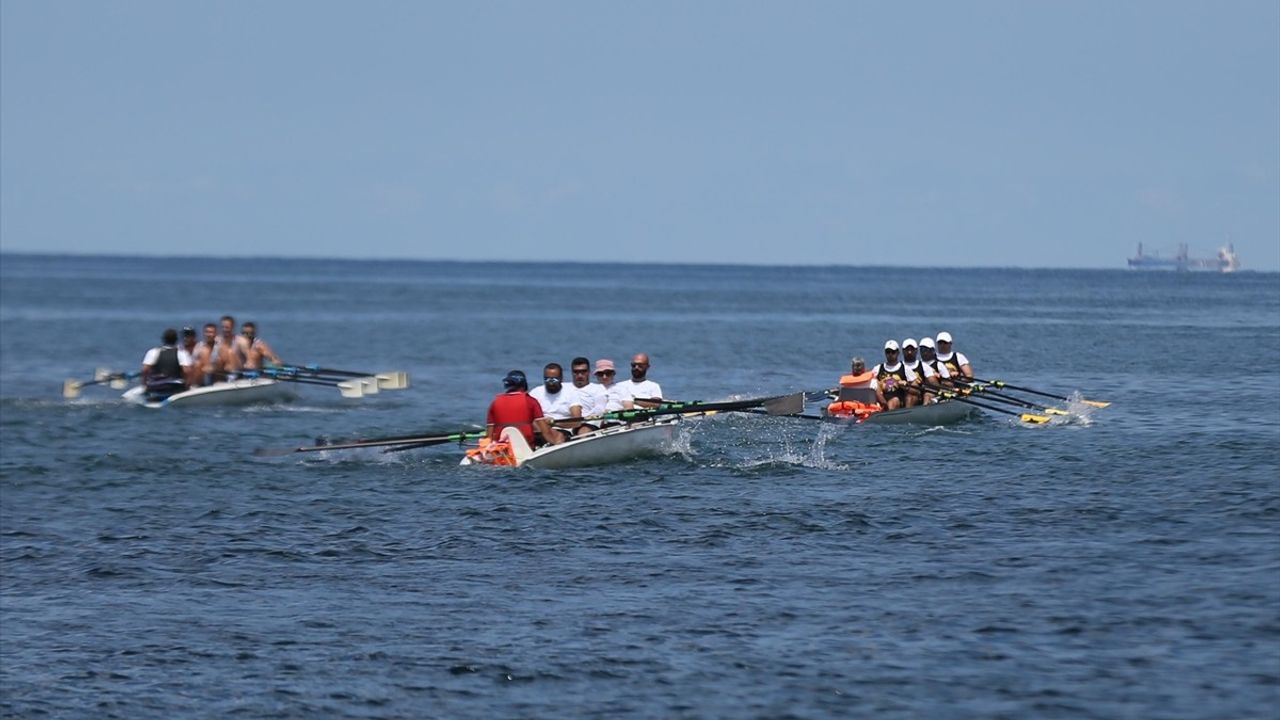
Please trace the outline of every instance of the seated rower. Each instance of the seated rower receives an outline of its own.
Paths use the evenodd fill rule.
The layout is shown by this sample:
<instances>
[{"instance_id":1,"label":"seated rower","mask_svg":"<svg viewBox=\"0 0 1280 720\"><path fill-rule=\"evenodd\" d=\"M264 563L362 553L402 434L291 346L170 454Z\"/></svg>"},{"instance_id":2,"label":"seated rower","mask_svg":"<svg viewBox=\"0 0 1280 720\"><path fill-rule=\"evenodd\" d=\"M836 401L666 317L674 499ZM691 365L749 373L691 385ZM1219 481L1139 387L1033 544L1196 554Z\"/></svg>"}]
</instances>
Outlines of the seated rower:
<instances>
[{"instance_id":1,"label":"seated rower","mask_svg":"<svg viewBox=\"0 0 1280 720\"><path fill-rule=\"evenodd\" d=\"M581 402L581 411L582 417L596 417L605 414L608 401L608 393L603 385L590 383L592 369L589 358L579 356L573 359L571 363L571 369L573 388L578 392ZM600 421L588 421L581 424L577 430L577 434L585 434L600 428Z\"/></svg>"},{"instance_id":2,"label":"seated rower","mask_svg":"<svg viewBox=\"0 0 1280 720\"><path fill-rule=\"evenodd\" d=\"M922 360L917 351L919 347L914 339L908 338L902 342L901 349L903 365L916 376L916 380L910 385L906 400L906 406L911 407L923 404L931 404L934 400L934 393L927 388L938 386L937 372Z\"/></svg>"},{"instance_id":3,"label":"seated rower","mask_svg":"<svg viewBox=\"0 0 1280 720\"><path fill-rule=\"evenodd\" d=\"M656 407L662 399L662 389L658 383L647 379L647 371L650 366L649 356L645 353L637 353L631 360L630 365L631 379L617 383L617 387L622 396L625 409L632 409L637 406L644 407Z\"/></svg>"},{"instance_id":4,"label":"seated rower","mask_svg":"<svg viewBox=\"0 0 1280 720\"><path fill-rule=\"evenodd\" d=\"M201 385L201 378L199 370L199 366L195 359L195 355L199 348L195 330L189 326L185 326L181 332L181 348L186 351L193 361L190 366L186 368L184 379L189 387L193 387Z\"/></svg>"},{"instance_id":5,"label":"seated rower","mask_svg":"<svg viewBox=\"0 0 1280 720\"><path fill-rule=\"evenodd\" d=\"M926 336L918 343L922 366L933 372L932 379L926 379L924 382L943 387L955 387L949 371L937 358L933 339Z\"/></svg>"},{"instance_id":6,"label":"seated rower","mask_svg":"<svg viewBox=\"0 0 1280 720\"><path fill-rule=\"evenodd\" d=\"M142 363L141 378L147 399L154 401L163 399L188 389L186 378L188 369L191 365L191 357L186 351L178 346L178 335L176 329L168 328L162 334L162 346L150 348L145 355Z\"/></svg>"},{"instance_id":7,"label":"seated rower","mask_svg":"<svg viewBox=\"0 0 1280 720\"><path fill-rule=\"evenodd\" d=\"M886 341L884 352L886 361L874 367L876 398L883 410L893 410L904 406L910 384L916 381L915 375L899 361L899 344L893 339Z\"/></svg>"},{"instance_id":8,"label":"seated rower","mask_svg":"<svg viewBox=\"0 0 1280 720\"><path fill-rule=\"evenodd\" d=\"M963 354L953 350L952 337L948 332L941 332L935 338L937 345L937 355L939 362L947 368L951 377L959 379L972 380L974 375L968 358Z\"/></svg>"},{"instance_id":9,"label":"seated rower","mask_svg":"<svg viewBox=\"0 0 1280 720\"><path fill-rule=\"evenodd\" d=\"M577 390L573 387L564 387L562 380L562 367L557 363L552 362L544 367L544 384L532 390L528 395L540 404L543 415L552 420L576 420L582 417L582 401ZM550 433L544 433L544 439L550 444L558 444L571 437L575 428L559 427L549 423Z\"/></svg>"},{"instance_id":10,"label":"seated rower","mask_svg":"<svg viewBox=\"0 0 1280 720\"><path fill-rule=\"evenodd\" d=\"M190 385L197 386L203 386L211 384L214 380L214 373L217 367L218 328L214 323L206 323L203 327L203 338L196 346L192 354L192 375L194 379L188 381Z\"/></svg>"},{"instance_id":11,"label":"seated rower","mask_svg":"<svg viewBox=\"0 0 1280 720\"><path fill-rule=\"evenodd\" d=\"M265 361L275 365L280 365L281 361L279 357L267 343L256 335L256 323L248 321L241 324L241 333L236 339L237 346L244 361L243 366L245 370L261 370Z\"/></svg>"},{"instance_id":12,"label":"seated rower","mask_svg":"<svg viewBox=\"0 0 1280 720\"><path fill-rule=\"evenodd\" d=\"M218 338L216 350L216 363L212 374L219 380L234 381L244 369L244 358L240 350L238 338L235 333L235 321L232 315L224 315L220 320L221 333Z\"/></svg>"}]
</instances>

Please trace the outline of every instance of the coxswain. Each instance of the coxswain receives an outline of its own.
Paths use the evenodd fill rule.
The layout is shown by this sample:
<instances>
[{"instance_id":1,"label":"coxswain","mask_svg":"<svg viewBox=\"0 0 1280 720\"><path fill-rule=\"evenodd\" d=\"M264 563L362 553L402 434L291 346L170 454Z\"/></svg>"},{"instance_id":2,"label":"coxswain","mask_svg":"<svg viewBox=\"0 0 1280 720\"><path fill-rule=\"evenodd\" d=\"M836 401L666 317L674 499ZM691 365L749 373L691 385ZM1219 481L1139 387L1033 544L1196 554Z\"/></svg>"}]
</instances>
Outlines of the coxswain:
<instances>
[{"instance_id":1,"label":"coxswain","mask_svg":"<svg viewBox=\"0 0 1280 720\"><path fill-rule=\"evenodd\" d=\"M940 364L946 367L951 377L972 380L973 374L969 360L964 354L954 351L950 332L939 332L935 339L937 346L937 357Z\"/></svg>"},{"instance_id":2,"label":"coxswain","mask_svg":"<svg viewBox=\"0 0 1280 720\"><path fill-rule=\"evenodd\" d=\"M280 365L281 361L279 357L267 343L256 335L256 324L250 320L241 324L241 333L236 339L238 349L244 361L243 367L247 370L262 370L264 360L275 365Z\"/></svg>"},{"instance_id":3,"label":"coxswain","mask_svg":"<svg viewBox=\"0 0 1280 720\"><path fill-rule=\"evenodd\" d=\"M658 383L647 379L647 372L650 366L649 356L645 353L638 353L631 359L630 366L631 378L618 383L619 390L623 397L625 409L632 409L638 404L642 407L655 407L662 399L662 390Z\"/></svg>"},{"instance_id":4,"label":"coxswain","mask_svg":"<svg viewBox=\"0 0 1280 720\"><path fill-rule=\"evenodd\" d=\"M191 358L187 351L178 346L178 335L176 329L168 328L162 333L162 345L148 350L142 362L141 377L147 400L160 400L188 389L186 379L187 371L191 364Z\"/></svg>"},{"instance_id":5,"label":"coxswain","mask_svg":"<svg viewBox=\"0 0 1280 720\"><path fill-rule=\"evenodd\" d=\"M899 355L899 347L897 341L892 339L887 341L884 347L885 361L874 367L876 398L883 410L891 410L903 407L908 393L908 386L916 380L915 375L900 362Z\"/></svg>"},{"instance_id":6,"label":"coxswain","mask_svg":"<svg viewBox=\"0 0 1280 720\"><path fill-rule=\"evenodd\" d=\"M866 370L865 361L861 356L856 356L851 359L851 372L840 377L836 392L827 408L827 415L838 417L854 417L861 421L871 414L880 410L880 406L873 402L874 396L875 373Z\"/></svg>"},{"instance_id":7,"label":"coxswain","mask_svg":"<svg viewBox=\"0 0 1280 720\"><path fill-rule=\"evenodd\" d=\"M551 429L550 422L544 417L540 404L529 395L526 375L521 370L512 370L503 378L504 392L496 396L488 409L486 421L488 440L499 440L505 427L515 427L521 432L530 447L535 447L535 430L553 444L563 443L563 437Z\"/></svg>"},{"instance_id":8,"label":"coxswain","mask_svg":"<svg viewBox=\"0 0 1280 720\"><path fill-rule=\"evenodd\" d=\"M562 380L563 368L557 363L552 362L544 366L543 385L533 389L529 395L540 404L543 415L554 421L571 420L578 420L582 418L582 401L576 388L572 386L565 387ZM558 436L560 440L553 440L551 436L543 435L551 444L557 444L573 434L574 428L552 426L554 430L552 436Z\"/></svg>"}]
</instances>

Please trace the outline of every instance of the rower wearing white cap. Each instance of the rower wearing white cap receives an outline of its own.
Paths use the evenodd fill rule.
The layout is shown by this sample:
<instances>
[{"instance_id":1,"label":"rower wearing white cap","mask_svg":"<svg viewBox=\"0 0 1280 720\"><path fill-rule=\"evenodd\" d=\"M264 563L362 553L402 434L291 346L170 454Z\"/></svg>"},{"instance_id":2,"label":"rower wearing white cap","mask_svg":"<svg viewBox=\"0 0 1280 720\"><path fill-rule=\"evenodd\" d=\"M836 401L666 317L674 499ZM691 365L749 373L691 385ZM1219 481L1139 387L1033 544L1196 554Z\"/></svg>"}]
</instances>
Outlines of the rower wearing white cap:
<instances>
[{"instance_id":1,"label":"rower wearing white cap","mask_svg":"<svg viewBox=\"0 0 1280 720\"><path fill-rule=\"evenodd\" d=\"M893 339L886 341L884 348L885 361L873 369L876 379L875 385L877 400L884 410L896 409L904 406L908 394L908 386L917 381L915 374L899 360L899 344Z\"/></svg>"},{"instance_id":2,"label":"rower wearing white cap","mask_svg":"<svg viewBox=\"0 0 1280 720\"><path fill-rule=\"evenodd\" d=\"M935 345L933 338L925 337L920 340L919 347L921 359L921 366L934 373L931 380L927 375L924 382L940 385L946 387L953 387L949 370L937 359ZM926 403L930 401L932 394L926 394Z\"/></svg>"},{"instance_id":3,"label":"rower wearing white cap","mask_svg":"<svg viewBox=\"0 0 1280 720\"><path fill-rule=\"evenodd\" d=\"M908 407L932 402L933 394L922 388L922 383L929 385L937 385L937 372L922 361L917 352L918 346L915 340L910 337L902 341L901 348L902 364L917 377L912 388L907 394L906 405Z\"/></svg>"},{"instance_id":4,"label":"rower wearing white cap","mask_svg":"<svg viewBox=\"0 0 1280 720\"><path fill-rule=\"evenodd\" d=\"M963 354L953 350L952 338L949 332L939 332L935 339L937 346L937 358L940 365L947 368L950 377L973 379L973 373L968 358Z\"/></svg>"}]
</instances>

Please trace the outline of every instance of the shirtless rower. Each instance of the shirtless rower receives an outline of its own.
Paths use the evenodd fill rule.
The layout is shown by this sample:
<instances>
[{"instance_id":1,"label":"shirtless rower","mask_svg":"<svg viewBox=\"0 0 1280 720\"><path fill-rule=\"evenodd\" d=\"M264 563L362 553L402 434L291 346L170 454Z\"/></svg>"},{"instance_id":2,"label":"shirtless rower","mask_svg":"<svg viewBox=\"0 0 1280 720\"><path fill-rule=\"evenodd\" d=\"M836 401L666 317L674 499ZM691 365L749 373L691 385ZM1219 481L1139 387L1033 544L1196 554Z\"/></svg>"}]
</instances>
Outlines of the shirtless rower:
<instances>
[{"instance_id":1,"label":"shirtless rower","mask_svg":"<svg viewBox=\"0 0 1280 720\"><path fill-rule=\"evenodd\" d=\"M216 353L218 337L217 325L213 323L206 323L202 329L203 337L191 352L192 358L192 375L194 379L188 382L193 386L203 386L212 383L217 360Z\"/></svg>"},{"instance_id":2,"label":"shirtless rower","mask_svg":"<svg viewBox=\"0 0 1280 720\"><path fill-rule=\"evenodd\" d=\"M275 365L280 365L281 361L279 357L269 345L256 334L256 324L250 320L241 324L241 334L236 338L237 346L244 361L243 367L247 370L262 370L264 360Z\"/></svg>"},{"instance_id":3,"label":"shirtless rower","mask_svg":"<svg viewBox=\"0 0 1280 720\"><path fill-rule=\"evenodd\" d=\"M224 379L228 381L235 380L244 368L244 359L240 352L235 331L235 319L229 315L224 315L220 320L221 333L218 338L216 350L216 365L214 369L214 375L220 379Z\"/></svg>"},{"instance_id":4,"label":"shirtless rower","mask_svg":"<svg viewBox=\"0 0 1280 720\"><path fill-rule=\"evenodd\" d=\"M194 354L198 347L195 329L187 325L181 332L181 348L185 350L192 361L189 367L184 368L184 378L188 386L192 387L199 386L200 373L197 366L194 361Z\"/></svg>"}]
</instances>

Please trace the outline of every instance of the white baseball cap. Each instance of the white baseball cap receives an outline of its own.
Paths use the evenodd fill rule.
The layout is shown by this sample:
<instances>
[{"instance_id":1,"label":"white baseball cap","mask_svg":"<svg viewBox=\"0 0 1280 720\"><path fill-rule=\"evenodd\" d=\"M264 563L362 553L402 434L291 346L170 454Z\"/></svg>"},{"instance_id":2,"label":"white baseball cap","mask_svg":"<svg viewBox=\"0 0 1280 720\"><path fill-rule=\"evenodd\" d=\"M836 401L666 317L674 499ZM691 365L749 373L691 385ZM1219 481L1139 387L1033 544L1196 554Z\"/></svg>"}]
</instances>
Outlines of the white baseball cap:
<instances>
[{"instance_id":1,"label":"white baseball cap","mask_svg":"<svg viewBox=\"0 0 1280 720\"><path fill-rule=\"evenodd\" d=\"M949 333L944 331L939 333L936 337L936 342L948 342L948 343L952 342L952 337Z\"/></svg>"},{"instance_id":2,"label":"white baseball cap","mask_svg":"<svg viewBox=\"0 0 1280 720\"><path fill-rule=\"evenodd\" d=\"M925 348L926 347L931 349L935 348L934 341L932 338L926 336L920 340L919 347Z\"/></svg>"},{"instance_id":3,"label":"white baseball cap","mask_svg":"<svg viewBox=\"0 0 1280 720\"><path fill-rule=\"evenodd\" d=\"M917 343L913 338L908 338L903 340L901 345L904 349L908 347L918 347Z\"/></svg>"},{"instance_id":4,"label":"white baseball cap","mask_svg":"<svg viewBox=\"0 0 1280 720\"><path fill-rule=\"evenodd\" d=\"M886 342L884 348L886 350L898 350L899 346L897 342L891 339Z\"/></svg>"}]
</instances>

